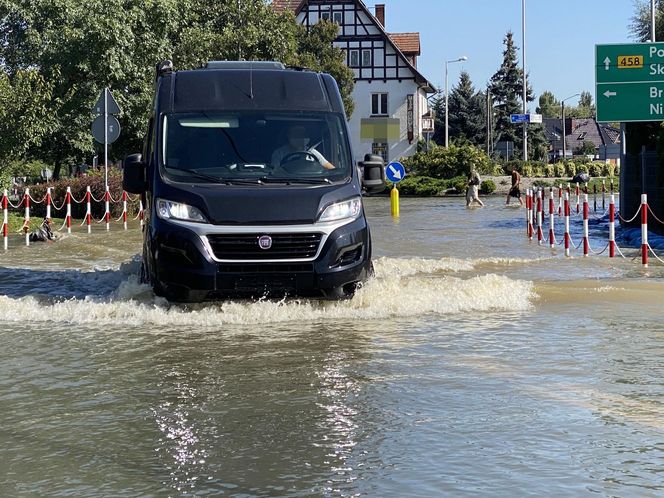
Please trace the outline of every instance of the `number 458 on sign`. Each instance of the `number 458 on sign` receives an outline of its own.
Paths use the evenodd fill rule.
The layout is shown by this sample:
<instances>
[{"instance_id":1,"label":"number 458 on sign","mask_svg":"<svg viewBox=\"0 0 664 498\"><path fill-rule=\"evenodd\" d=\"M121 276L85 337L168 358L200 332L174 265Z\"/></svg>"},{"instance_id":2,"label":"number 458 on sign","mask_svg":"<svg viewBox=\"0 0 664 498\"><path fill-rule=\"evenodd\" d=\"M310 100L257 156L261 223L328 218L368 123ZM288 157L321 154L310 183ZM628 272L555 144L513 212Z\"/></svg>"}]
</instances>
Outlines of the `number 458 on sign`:
<instances>
[{"instance_id":1,"label":"number 458 on sign","mask_svg":"<svg viewBox=\"0 0 664 498\"><path fill-rule=\"evenodd\" d=\"M617 66L619 69L630 68L643 68L643 55L631 55L629 56L619 55L617 59L618 63Z\"/></svg>"}]
</instances>

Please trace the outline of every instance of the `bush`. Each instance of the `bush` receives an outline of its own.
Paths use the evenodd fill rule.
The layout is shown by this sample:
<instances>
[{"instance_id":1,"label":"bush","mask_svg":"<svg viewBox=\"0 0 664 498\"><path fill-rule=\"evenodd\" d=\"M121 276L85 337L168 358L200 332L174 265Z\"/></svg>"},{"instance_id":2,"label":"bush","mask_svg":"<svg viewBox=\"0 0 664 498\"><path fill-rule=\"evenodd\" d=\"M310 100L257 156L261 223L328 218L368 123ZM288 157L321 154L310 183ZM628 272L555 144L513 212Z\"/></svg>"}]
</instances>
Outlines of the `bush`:
<instances>
[{"instance_id":1,"label":"bush","mask_svg":"<svg viewBox=\"0 0 664 498\"><path fill-rule=\"evenodd\" d=\"M506 172L502 165L498 164L495 164L493 170L493 175L496 176L503 176L509 173L507 171Z\"/></svg>"},{"instance_id":2,"label":"bush","mask_svg":"<svg viewBox=\"0 0 664 498\"><path fill-rule=\"evenodd\" d=\"M577 170L576 165L573 161L565 161L565 167L566 175L563 176L573 177L577 174Z\"/></svg>"},{"instance_id":3,"label":"bush","mask_svg":"<svg viewBox=\"0 0 664 498\"><path fill-rule=\"evenodd\" d=\"M554 166L554 176L557 177L565 177L566 175L566 171L565 164L562 162L556 162Z\"/></svg>"},{"instance_id":4,"label":"bush","mask_svg":"<svg viewBox=\"0 0 664 498\"><path fill-rule=\"evenodd\" d=\"M403 160L403 164L412 175L443 179L450 179L461 175L465 176L473 166L481 174L489 174L493 173L494 166L487 156L481 149L469 144L458 145L454 143L447 148L436 146L432 147L429 152L418 152L412 156Z\"/></svg>"},{"instance_id":5,"label":"bush","mask_svg":"<svg viewBox=\"0 0 664 498\"><path fill-rule=\"evenodd\" d=\"M484 194L485 195L493 193L496 189L496 185L494 181L493 181L489 179L482 181L482 182L480 186L480 193Z\"/></svg>"},{"instance_id":6,"label":"bush","mask_svg":"<svg viewBox=\"0 0 664 498\"><path fill-rule=\"evenodd\" d=\"M458 177L451 180L451 187L454 188L454 191L459 194L464 194L466 191L468 182L467 181L464 177Z\"/></svg>"},{"instance_id":7,"label":"bush","mask_svg":"<svg viewBox=\"0 0 664 498\"><path fill-rule=\"evenodd\" d=\"M529 163L523 163L520 168L519 171L521 172L522 176L528 177L532 177L534 172L533 169L532 165Z\"/></svg>"},{"instance_id":8,"label":"bush","mask_svg":"<svg viewBox=\"0 0 664 498\"><path fill-rule=\"evenodd\" d=\"M550 164L546 164L544 168L544 172L546 177L550 178L555 176L555 170L554 165Z\"/></svg>"},{"instance_id":9,"label":"bush","mask_svg":"<svg viewBox=\"0 0 664 498\"><path fill-rule=\"evenodd\" d=\"M601 177L603 174L603 168L604 164L602 163L596 163L596 162L590 164L588 172L591 177Z\"/></svg>"},{"instance_id":10,"label":"bush","mask_svg":"<svg viewBox=\"0 0 664 498\"><path fill-rule=\"evenodd\" d=\"M587 163L581 162L583 163L577 164L576 170L576 174L582 173L586 173L589 174L589 164Z\"/></svg>"},{"instance_id":11,"label":"bush","mask_svg":"<svg viewBox=\"0 0 664 498\"><path fill-rule=\"evenodd\" d=\"M447 181L428 177L418 176L419 177L408 176L396 186L401 194L415 196L439 196L444 194L447 188Z\"/></svg>"}]
</instances>

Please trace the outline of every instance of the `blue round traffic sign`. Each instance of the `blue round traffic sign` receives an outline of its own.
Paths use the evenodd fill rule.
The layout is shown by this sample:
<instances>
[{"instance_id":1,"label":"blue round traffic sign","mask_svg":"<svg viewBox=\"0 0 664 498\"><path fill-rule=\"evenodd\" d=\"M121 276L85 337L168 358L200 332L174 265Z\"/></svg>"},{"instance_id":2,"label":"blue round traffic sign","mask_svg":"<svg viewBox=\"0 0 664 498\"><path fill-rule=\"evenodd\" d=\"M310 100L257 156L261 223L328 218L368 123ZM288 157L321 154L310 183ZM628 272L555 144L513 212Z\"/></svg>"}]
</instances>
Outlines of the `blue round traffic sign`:
<instances>
[{"instance_id":1,"label":"blue round traffic sign","mask_svg":"<svg viewBox=\"0 0 664 498\"><path fill-rule=\"evenodd\" d=\"M397 183L404 179L406 175L405 168L400 162L395 161L388 164L385 169L387 179L393 183Z\"/></svg>"}]
</instances>

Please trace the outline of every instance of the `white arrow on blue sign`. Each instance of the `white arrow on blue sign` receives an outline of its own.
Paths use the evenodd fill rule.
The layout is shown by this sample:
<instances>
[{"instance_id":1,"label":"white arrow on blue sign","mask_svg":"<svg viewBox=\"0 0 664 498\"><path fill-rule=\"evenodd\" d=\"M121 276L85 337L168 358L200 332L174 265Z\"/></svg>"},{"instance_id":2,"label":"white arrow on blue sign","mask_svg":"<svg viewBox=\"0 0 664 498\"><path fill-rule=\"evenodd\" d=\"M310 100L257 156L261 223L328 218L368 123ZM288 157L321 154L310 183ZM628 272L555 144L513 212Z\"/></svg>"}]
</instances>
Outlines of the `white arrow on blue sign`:
<instances>
[{"instance_id":1,"label":"white arrow on blue sign","mask_svg":"<svg viewBox=\"0 0 664 498\"><path fill-rule=\"evenodd\" d=\"M405 169L403 165L399 162L394 161L389 163L386 167L385 171L386 173L386 177L393 183L397 183L404 179L406 175Z\"/></svg>"}]
</instances>

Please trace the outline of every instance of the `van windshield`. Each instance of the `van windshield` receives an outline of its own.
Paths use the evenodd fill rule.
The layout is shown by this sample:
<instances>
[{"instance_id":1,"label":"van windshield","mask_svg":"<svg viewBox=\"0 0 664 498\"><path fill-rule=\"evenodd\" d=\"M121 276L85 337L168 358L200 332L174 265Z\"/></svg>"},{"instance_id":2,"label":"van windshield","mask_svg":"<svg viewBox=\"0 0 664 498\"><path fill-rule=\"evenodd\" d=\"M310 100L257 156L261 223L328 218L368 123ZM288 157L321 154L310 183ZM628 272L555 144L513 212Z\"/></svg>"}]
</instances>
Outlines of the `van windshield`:
<instances>
[{"instance_id":1,"label":"van windshield","mask_svg":"<svg viewBox=\"0 0 664 498\"><path fill-rule=\"evenodd\" d=\"M163 133L162 162L165 174L175 181L199 183L219 182L224 183L270 182L277 183L328 183L344 180L350 176L352 169L348 140L342 116L331 113L275 112L200 112L168 114L163 119Z\"/></svg>"}]
</instances>

